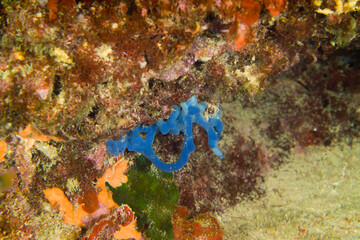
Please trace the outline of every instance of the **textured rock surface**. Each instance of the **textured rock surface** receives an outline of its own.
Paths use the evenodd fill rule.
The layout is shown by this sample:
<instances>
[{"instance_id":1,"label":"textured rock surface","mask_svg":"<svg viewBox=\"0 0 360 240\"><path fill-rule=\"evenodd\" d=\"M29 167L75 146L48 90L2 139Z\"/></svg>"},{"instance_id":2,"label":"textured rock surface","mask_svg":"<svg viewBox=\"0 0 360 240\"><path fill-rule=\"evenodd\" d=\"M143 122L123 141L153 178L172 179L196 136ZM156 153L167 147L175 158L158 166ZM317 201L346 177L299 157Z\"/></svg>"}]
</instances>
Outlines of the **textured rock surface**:
<instances>
[{"instance_id":1,"label":"textured rock surface","mask_svg":"<svg viewBox=\"0 0 360 240\"><path fill-rule=\"evenodd\" d=\"M120 135L139 125L150 125L169 115L172 107L196 95L200 101L207 102L209 114L217 104L223 107L221 120L224 124L224 133L218 144L225 157L220 159L210 151L206 134L200 127L193 127L196 151L192 153L186 166L173 174L179 193L179 204L189 210L189 218L182 222L190 225L203 217L214 220L208 213L224 218L227 209L245 201L262 201L277 188L267 177L276 169L288 166L293 172L298 170L289 157L292 153L312 149L337 148L339 143L347 150L358 141L360 129L359 22L358 1L294 1L269 0L217 1L163 1L27 0L23 1L1 1L0 6L0 142L0 179L3 184L0 190L0 239L48 239L57 236L68 239L77 239L87 236L111 236L126 228L107 222L116 216L115 211L93 215L82 228L64 223L62 214L46 200L42 191L56 187L60 189L73 207L82 207L85 193L98 194L111 202L111 194L98 187L96 181L113 172L113 168L121 159L129 162L129 168L133 167L135 153L125 152L123 156L111 157L106 151L104 143L109 139L119 139ZM174 162L180 155L183 135L173 136L156 134L153 150L163 162ZM300 237L311 239L317 236L309 227L319 219L308 217L305 225L294 225ZM252 228L241 229L234 235L223 220L224 236L241 236L260 231ZM274 225L273 229L279 238L287 239L295 233ZM88 201L97 214L104 208ZM349 212L345 225L356 221ZM338 234L331 231L329 237ZM255 222L250 217L245 220Z\"/></svg>"}]
</instances>

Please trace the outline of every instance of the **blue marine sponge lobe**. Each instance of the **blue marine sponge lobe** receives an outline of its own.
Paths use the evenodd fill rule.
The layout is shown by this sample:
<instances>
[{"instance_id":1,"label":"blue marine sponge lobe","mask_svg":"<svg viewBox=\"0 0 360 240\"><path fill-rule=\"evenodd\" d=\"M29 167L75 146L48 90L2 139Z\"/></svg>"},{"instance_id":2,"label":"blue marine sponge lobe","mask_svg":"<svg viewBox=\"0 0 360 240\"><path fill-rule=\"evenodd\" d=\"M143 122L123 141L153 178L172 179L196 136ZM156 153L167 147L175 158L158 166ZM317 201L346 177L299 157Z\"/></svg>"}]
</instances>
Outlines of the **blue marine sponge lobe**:
<instances>
[{"instance_id":1,"label":"blue marine sponge lobe","mask_svg":"<svg viewBox=\"0 0 360 240\"><path fill-rule=\"evenodd\" d=\"M196 149L193 140L193 134L192 130L194 122L195 123L199 124L206 132L208 136L208 143L213 152L221 158L224 156L217 145L223 129L223 125L220 119L220 111L210 116L206 120L204 113L207 105L203 102L197 103L197 99L194 95L187 102L181 103L181 108L178 106L173 106L173 111L167 120L162 119L150 126L139 126L133 129L125 135L121 136L120 140L107 140L106 145L109 153L113 155L118 155L127 149L130 151L135 151L144 155L153 162L156 167L161 170L167 172L171 172L179 170L187 163L189 155ZM183 132L184 134L184 139L182 147L182 152L178 160L174 163L165 163L160 160L154 152L152 147L155 136L159 130L164 135L169 133L172 134L177 135ZM143 139L140 133L146 133L145 139Z\"/></svg>"}]
</instances>

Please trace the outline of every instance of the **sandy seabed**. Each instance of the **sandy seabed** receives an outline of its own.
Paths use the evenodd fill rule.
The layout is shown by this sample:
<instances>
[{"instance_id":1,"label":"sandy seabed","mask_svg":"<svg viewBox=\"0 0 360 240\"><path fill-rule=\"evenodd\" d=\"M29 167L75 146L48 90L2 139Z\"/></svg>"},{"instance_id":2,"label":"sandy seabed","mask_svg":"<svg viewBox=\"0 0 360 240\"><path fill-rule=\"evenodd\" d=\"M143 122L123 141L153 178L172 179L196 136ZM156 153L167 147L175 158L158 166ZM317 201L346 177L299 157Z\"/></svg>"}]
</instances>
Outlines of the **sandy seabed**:
<instances>
[{"instance_id":1,"label":"sandy seabed","mask_svg":"<svg viewBox=\"0 0 360 240\"><path fill-rule=\"evenodd\" d=\"M360 239L360 144L359 140L351 146L344 143L338 143L329 147L315 146L306 148L301 151L292 151L289 163L282 165L279 169L269 172L264 183L266 193L264 197L253 202L244 201L229 209L225 213L217 215L224 232L224 239L262 240L271 239Z\"/></svg>"}]
</instances>

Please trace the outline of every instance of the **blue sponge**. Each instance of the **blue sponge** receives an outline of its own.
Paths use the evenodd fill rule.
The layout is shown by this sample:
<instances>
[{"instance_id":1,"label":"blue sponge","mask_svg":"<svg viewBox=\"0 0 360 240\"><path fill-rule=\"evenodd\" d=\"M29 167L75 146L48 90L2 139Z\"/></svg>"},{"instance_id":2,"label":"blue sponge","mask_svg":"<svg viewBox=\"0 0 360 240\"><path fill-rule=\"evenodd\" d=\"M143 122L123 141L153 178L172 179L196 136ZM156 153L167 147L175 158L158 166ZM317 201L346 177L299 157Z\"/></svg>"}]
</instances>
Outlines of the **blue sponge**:
<instances>
[{"instance_id":1,"label":"blue sponge","mask_svg":"<svg viewBox=\"0 0 360 240\"><path fill-rule=\"evenodd\" d=\"M196 149L193 140L193 134L192 130L194 122L198 124L207 132L209 145L215 154L222 158L223 156L217 145L223 129L223 125L220 119L220 111L208 117L208 121L204 116L204 112L206 108L206 104L202 102L197 104L197 99L194 95L187 102L181 103L181 108L178 106L173 106L173 111L167 120L162 119L150 126L138 126L125 135L121 136L120 140L108 140L106 144L108 152L113 155L118 155L124 152L126 148L130 151L135 151L144 155L153 162L156 167L161 170L167 172L171 172L179 170L187 163L189 155ZM159 131L164 135L169 133L176 135L180 134L180 132L184 132L184 139L182 147L182 152L178 160L174 163L164 163L159 159L153 150L152 145L157 131ZM144 140L140 134L140 133L147 133Z\"/></svg>"}]
</instances>

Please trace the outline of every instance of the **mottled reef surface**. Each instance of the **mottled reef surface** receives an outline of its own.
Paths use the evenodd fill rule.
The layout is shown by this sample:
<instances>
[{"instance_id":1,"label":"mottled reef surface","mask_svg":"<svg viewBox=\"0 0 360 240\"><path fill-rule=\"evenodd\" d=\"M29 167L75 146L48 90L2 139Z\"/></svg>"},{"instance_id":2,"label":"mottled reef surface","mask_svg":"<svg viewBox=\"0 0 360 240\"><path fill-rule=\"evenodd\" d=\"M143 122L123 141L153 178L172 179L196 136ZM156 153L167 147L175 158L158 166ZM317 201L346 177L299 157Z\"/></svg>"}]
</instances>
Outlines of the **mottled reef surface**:
<instances>
[{"instance_id":1,"label":"mottled reef surface","mask_svg":"<svg viewBox=\"0 0 360 240\"><path fill-rule=\"evenodd\" d=\"M0 2L0 239L246 239L339 239L345 235L349 240L359 238L358 186L360 118L360 73L359 2L355 0L172 0L9 0ZM222 106L221 119L225 127L218 145L224 155L223 160L211 152L205 130L198 126L193 127L195 149L185 167L174 173L164 173L158 170L144 157L131 151L115 157L107 153L105 143L108 139L116 139L138 125L150 125L171 113L173 107L195 95L208 105L208 115L218 105ZM153 146L156 153L165 162L174 162L180 155L183 136L163 135L157 133Z\"/></svg>"}]
</instances>

